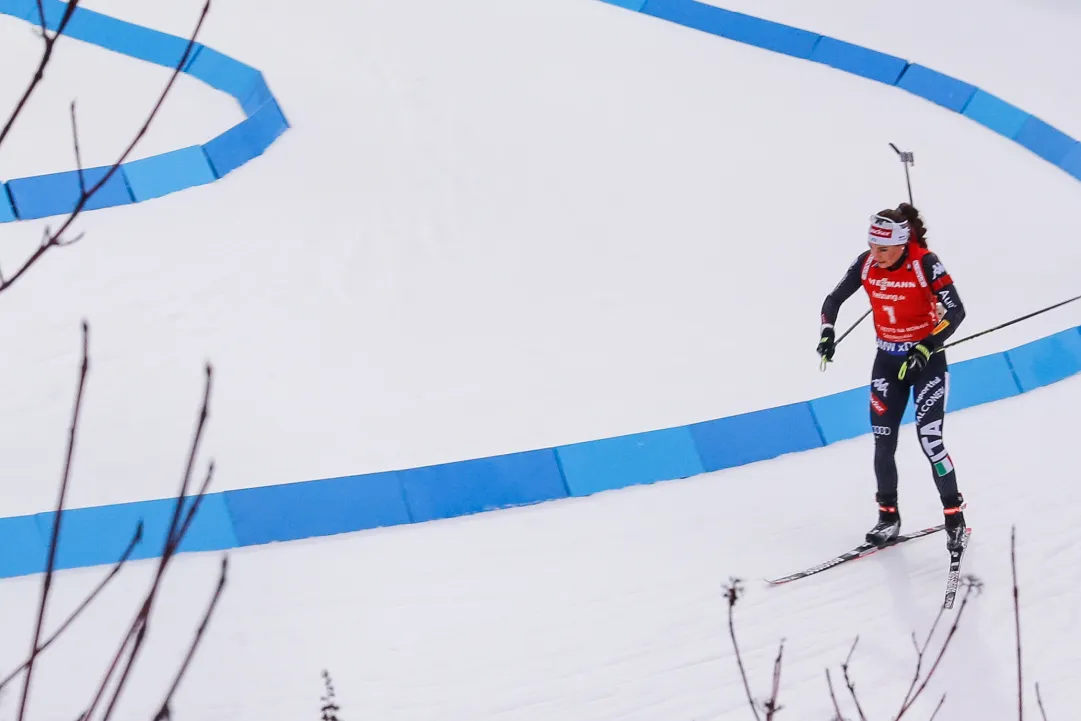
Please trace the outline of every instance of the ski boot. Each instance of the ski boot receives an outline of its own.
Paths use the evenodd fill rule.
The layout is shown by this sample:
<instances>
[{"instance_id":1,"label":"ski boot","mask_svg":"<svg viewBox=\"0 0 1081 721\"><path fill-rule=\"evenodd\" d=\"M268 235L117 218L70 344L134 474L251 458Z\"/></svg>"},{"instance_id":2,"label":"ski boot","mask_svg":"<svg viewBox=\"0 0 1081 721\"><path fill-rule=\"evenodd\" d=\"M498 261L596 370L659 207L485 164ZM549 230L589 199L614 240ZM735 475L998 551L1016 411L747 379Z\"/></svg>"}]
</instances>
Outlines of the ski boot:
<instances>
[{"instance_id":1,"label":"ski boot","mask_svg":"<svg viewBox=\"0 0 1081 721\"><path fill-rule=\"evenodd\" d=\"M946 541L947 550L952 554L963 550L964 537L966 529L966 525L963 510L966 506L961 493L951 496L943 497L944 517Z\"/></svg>"},{"instance_id":2,"label":"ski boot","mask_svg":"<svg viewBox=\"0 0 1081 721\"><path fill-rule=\"evenodd\" d=\"M879 505L879 516L877 524L866 534L866 541L880 547L887 545L896 539L900 533L901 520L897 506L897 495L887 496L876 494Z\"/></svg>"}]
</instances>

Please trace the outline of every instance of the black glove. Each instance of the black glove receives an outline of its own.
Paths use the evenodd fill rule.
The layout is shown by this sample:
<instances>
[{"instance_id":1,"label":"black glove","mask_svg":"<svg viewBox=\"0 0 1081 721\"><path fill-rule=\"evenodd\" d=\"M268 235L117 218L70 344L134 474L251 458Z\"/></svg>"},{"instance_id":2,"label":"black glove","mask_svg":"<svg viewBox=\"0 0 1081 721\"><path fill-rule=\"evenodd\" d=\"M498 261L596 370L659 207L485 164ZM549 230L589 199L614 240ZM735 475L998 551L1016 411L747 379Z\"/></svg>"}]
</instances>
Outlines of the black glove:
<instances>
[{"instance_id":1,"label":"black glove","mask_svg":"<svg viewBox=\"0 0 1081 721\"><path fill-rule=\"evenodd\" d=\"M834 328L830 325L824 325L821 331L820 340L816 349L821 358L821 362L820 366L821 370L825 370L827 363L831 362L835 352L835 333Z\"/></svg>"},{"instance_id":2,"label":"black glove","mask_svg":"<svg viewBox=\"0 0 1081 721\"><path fill-rule=\"evenodd\" d=\"M909 374L917 376L924 368L934 352L934 345L928 338L911 348L905 362L898 371L898 378L902 380Z\"/></svg>"}]
</instances>

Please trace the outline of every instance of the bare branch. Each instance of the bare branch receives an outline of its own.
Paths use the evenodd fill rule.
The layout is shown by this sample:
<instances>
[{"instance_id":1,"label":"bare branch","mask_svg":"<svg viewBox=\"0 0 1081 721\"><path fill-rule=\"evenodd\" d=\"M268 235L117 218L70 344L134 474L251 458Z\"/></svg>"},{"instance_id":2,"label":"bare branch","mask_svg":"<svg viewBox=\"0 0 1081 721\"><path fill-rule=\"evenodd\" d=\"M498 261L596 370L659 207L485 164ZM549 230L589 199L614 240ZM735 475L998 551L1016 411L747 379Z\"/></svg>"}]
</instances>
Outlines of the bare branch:
<instances>
[{"instance_id":1,"label":"bare branch","mask_svg":"<svg viewBox=\"0 0 1081 721\"><path fill-rule=\"evenodd\" d=\"M91 704L79 717L80 721L89 720L92 714L104 693L123 656L124 653L128 646L133 640L135 636L140 617L138 615L135 620L124 637L119 648L106 672L105 676L101 683Z\"/></svg>"},{"instance_id":2,"label":"bare branch","mask_svg":"<svg viewBox=\"0 0 1081 721\"><path fill-rule=\"evenodd\" d=\"M27 665L17 719L23 721L29 696L35 661L40 651L40 642L49 593L51 589L55 566L60 530L69 483L72 460L74 453L78 424L89 366L88 339L88 325L85 319L82 323L82 357L75 401L69 432L68 443L60 490L55 509L53 528L51 535L36 624Z\"/></svg>"},{"instance_id":3,"label":"bare branch","mask_svg":"<svg viewBox=\"0 0 1081 721\"><path fill-rule=\"evenodd\" d=\"M756 720L762 721L752 696L735 633L734 628L734 607L742 592L741 579L731 577L729 585L723 587L728 601L728 622L731 639L735 653L737 663L741 676L748 701Z\"/></svg>"},{"instance_id":4,"label":"bare branch","mask_svg":"<svg viewBox=\"0 0 1081 721\"><path fill-rule=\"evenodd\" d=\"M67 239L59 239L54 243L58 247L66 247L74 244L78 242L84 238L86 232L82 232L73 238Z\"/></svg>"},{"instance_id":5,"label":"bare branch","mask_svg":"<svg viewBox=\"0 0 1081 721\"><path fill-rule=\"evenodd\" d=\"M39 647L37 656L42 654L45 650L55 642L95 599L118 573L122 567L126 563L137 544L142 540L143 526L141 520L128 546L117 563L113 567L111 571L52 635ZM0 691L30 665L30 658L6 677L0 681Z\"/></svg>"},{"instance_id":6,"label":"bare branch","mask_svg":"<svg viewBox=\"0 0 1081 721\"><path fill-rule=\"evenodd\" d=\"M826 672L827 681L831 699L833 703L836 716L833 721L845 721L840 709L834 690L829 670L827 667Z\"/></svg>"},{"instance_id":7,"label":"bare branch","mask_svg":"<svg viewBox=\"0 0 1081 721\"><path fill-rule=\"evenodd\" d=\"M843 672L843 676L847 687L854 702L861 721L867 721L867 720L857 696L854 683L851 681L849 673L849 665L859 639L858 634L855 639L848 655L841 667Z\"/></svg>"},{"instance_id":8,"label":"bare branch","mask_svg":"<svg viewBox=\"0 0 1081 721\"><path fill-rule=\"evenodd\" d=\"M1023 696L1024 698L1022 671L1022 647L1020 625L1019 594L1016 565L1016 526L1012 526L1011 531L1011 566L1013 585L1013 597L1015 621L1017 665L1018 699L1018 721L1023 721Z\"/></svg>"},{"instance_id":9,"label":"bare branch","mask_svg":"<svg viewBox=\"0 0 1081 721\"><path fill-rule=\"evenodd\" d=\"M965 610L973 594L978 595L982 588L982 582L970 575L963 578L964 594L958 611L935 660L923 681L914 694L901 708L894 721L899 721L902 717L911 707L922 693L933 676L946 652L963 616Z\"/></svg>"},{"instance_id":10,"label":"bare branch","mask_svg":"<svg viewBox=\"0 0 1081 721\"><path fill-rule=\"evenodd\" d=\"M1047 721L1047 718L1042 699L1039 683L1036 683L1035 686L1037 699L1039 708L1041 713L1042 720Z\"/></svg>"},{"instance_id":11,"label":"bare branch","mask_svg":"<svg viewBox=\"0 0 1081 721\"><path fill-rule=\"evenodd\" d=\"M74 99L70 105L70 114L75 157L76 161L80 192L80 196L86 196L85 176L82 161L76 117L76 105Z\"/></svg>"},{"instance_id":12,"label":"bare branch","mask_svg":"<svg viewBox=\"0 0 1081 721\"><path fill-rule=\"evenodd\" d=\"M912 633L912 641L917 654L917 661L914 675L907 692L902 703L903 709L909 702L919 681L923 660L932 638L945 612L945 607L940 607L935 619L922 646L918 645L916 639L915 632Z\"/></svg>"},{"instance_id":13,"label":"bare branch","mask_svg":"<svg viewBox=\"0 0 1081 721\"><path fill-rule=\"evenodd\" d=\"M934 721L934 719L943 706L945 702L947 695L944 693L935 709L935 710L929 720L930 721Z\"/></svg>"},{"instance_id":14,"label":"bare branch","mask_svg":"<svg viewBox=\"0 0 1081 721\"><path fill-rule=\"evenodd\" d=\"M764 709L766 712L766 721L771 721L774 717L782 708L777 701L779 694L780 682L784 645L784 641L782 638L774 665L771 693L770 697L764 704Z\"/></svg>"},{"instance_id":15,"label":"bare branch","mask_svg":"<svg viewBox=\"0 0 1081 721\"><path fill-rule=\"evenodd\" d=\"M79 4L79 0L69 0L56 32L51 36L49 35L42 0L37 0L37 6L41 30L44 43L44 49L38 66L29 84L0 132L0 146L1 146L36 89L43 79L45 70L51 59L56 42L63 33Z\"/></svg>"},{"instance_id":16,"label":"bare branch","mask_svg":"<svg viewBox=\"0 0 1081 721\"><path fill-rule=\"evenodd\" d=\"M36 0L36 4L39 17L39 23L43 38L48 38L47 33L47 24L42 0Z\"/></svg>"},{"instance_id":17,"label":"bare branch","mask_svg":"<svg viewBox=\"0 0 1081 721\"><path fill-rule=\"evenodd\" d=\"M213 477L214 465L212 461L198 495L195 498L180 527L171 537L167 537L162 556L163 562L159 564L159 571L150 591L146 598L133 627L139 629L126 667L123 672L102 721L107 721L111 716L128 680L130 672L141 649L149 628L149 618L160 587L160 583L165 570L186 534ZM186 478L184 487L177 501L177 508L181 506L186 499ZM201 422L192 450L197 446L202 433ZM202 420L206 417L206 398L204 402Z\"/></svg>"},{"instance_id":18,"label":"bare branch","mask_svg":"<svg viewBox=\"0 0 1081 721\"><path fill-rule=\"evenodd\" d=\"M210 9L210 0L206 0L198 21L182 55L152 110L132 141L119 158L93 186L81 192L75 206L55 233L48 234L47 239L23 264L11 277L0 283L0 293L9 288L51 248L70 245L78 241L81 236L71 240L64 240L63 235L72 225L88 203L109 181L118 171L147 132L170 92L178 76L190 58L199 32ZM68 5L60 25L61 31L66 25L79 0L73 0ZM41 69L27 92L26 98L40 80ZM25 102L25 98L17 107L9 126L22 109ZM0 133L1 144L9 128L5 128L4 132ZM45 55L51 54L52 46L50 40ZM48 63L45 57L42 63Z\"/></svg>"},{"instance_id":19,"label":"bare branch","mask_svg":"<svg viewBox=\"0 0 1081 721\"><path fill-rule=\"evenodd\" d=\"M208 488L212 479L214 467L211 462L207 475L193 504L183 523L179 522L183 505L187 499L187 492L196 456L209 414L209 401L212 384L212 368L208 363L205 368L206 380L203 399L178 497L155 577L142 605L113 661L108 674L98 690L83 718L89 718L104 695L108 682L123 656L129 641L134 637L130 655L107 707L103 721L110 718L129 678L131 669L141 650L148 628L150 615L165 572L190 525L192 518Z\"/></svg>"},{"instance_id":20,"label":"bare branch","mask_svg":"<svg viewBox=\"0 0 1081 721\"><path fill-rule=\"evenodd\" d=\"M155 717L155 721L166 721L171 717L170 706L172 699L192 660L199 644L203 637L211 617L220 598L226 582L228 558L223 557L218 584L209 606L198 629L194 639L167 695Z\"/></svg>"},{"instance_id":21,"label":"bare branch","mask_svg":"<svg viewBox=\"0 0 1081 721\"><path fill-rule=\"evenodd\" d=\"M209 414L209 400L212 386L213 372L212 366L208 363L205 367L205 383L203 400L180 489L167 536L166 545L159 564L159 576L168 559L179 544L178 532L183 503L185 499L193 470L198 449ZM211 461L208 473L200 492L194 503L199 503L212 478L214 467ZM193 513L189 513L182 530L186 531ZM197 506L193 506L193 512Z\"/></svg>"}]
</instances>

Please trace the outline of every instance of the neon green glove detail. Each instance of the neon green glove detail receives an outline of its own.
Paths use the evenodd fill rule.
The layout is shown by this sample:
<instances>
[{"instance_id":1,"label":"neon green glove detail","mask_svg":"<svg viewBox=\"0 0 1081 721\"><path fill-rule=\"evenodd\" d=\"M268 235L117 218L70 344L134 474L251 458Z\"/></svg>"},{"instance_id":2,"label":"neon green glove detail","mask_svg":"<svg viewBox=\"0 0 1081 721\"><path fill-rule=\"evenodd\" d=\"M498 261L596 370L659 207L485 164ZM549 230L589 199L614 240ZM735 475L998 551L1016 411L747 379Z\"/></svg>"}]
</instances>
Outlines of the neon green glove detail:
<instances>
[{"instance_id":1,"label":"neon green glove detail","mask_svg":"<svg viewBox=\"0 0 1081 721\"><path fill-rule=\"evenodd\" d=\"M927 347L924 343L919 343L911 349L905 362L898 371L898 378L903 381L909 370L918 373L923 370L932 355L933 351Z\"/></svg>"}]
</instances>

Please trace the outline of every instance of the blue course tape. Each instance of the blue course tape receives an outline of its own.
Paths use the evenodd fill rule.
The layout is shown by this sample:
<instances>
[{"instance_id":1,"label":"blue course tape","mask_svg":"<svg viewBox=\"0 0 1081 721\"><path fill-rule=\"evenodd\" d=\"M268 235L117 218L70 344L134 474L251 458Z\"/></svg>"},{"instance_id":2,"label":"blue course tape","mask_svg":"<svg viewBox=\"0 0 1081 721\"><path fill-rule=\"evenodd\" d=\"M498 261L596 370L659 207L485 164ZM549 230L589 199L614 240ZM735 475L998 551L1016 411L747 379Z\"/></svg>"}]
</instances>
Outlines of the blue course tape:
<instances>
[{"instance_id":1,"label":"blue course tape","mask_svg":"<svg viewBox=\"0 0 1081 721\"><path fill-rule=\"evenodd\" d=\"M84 210L88 211L149 200L217 180L260 155L290 126L261 72L197 42L183 72L235 98L246 118L207 143L125 163ZM179 62L189 41L185 39L115 19L80 7L74 12L64 35L135 59L171 68ZM0 198L0 223L35 219L68 213L75 207L80 189L76 170L6 181L7 191ZM39 21L35 0L0 0L0 12L38 25ZM55 31L67 5L57 0L45 0L46 25Z\"/></svg>"},{"instance_id":2,"label":"blue course tape","mask_svg":"<svg viewBox=\"0 0 1081 721\"><path fill-rule=\"evenodd\" d=\"M693 476L812 449L870 433L868 387L861 387L813 400L689 425L489 458L475 459L419 468L233 490L208 495L180 552L199 552L298 540L447 518ZM1072 328L1007 351L951 365L947 413L1017 395L1081 373L1081 328ZM147 531L133 558L150 558L159 555L175 498L68 510L66 514L58 569L114 563L142 519ZM0 519L0 579L43 572L53 512ZM911 404L904 422L911 422Z\"/></svg>"},{"instance_id":3,"label":"blue course tape","mask_svg":"<svg viewBox=\"0 0 1081 721\"><path fill-rule=\"evenodd\" d=\"M813 32L723 9L714 5L687 0L648 0L642 4L625 0L601 0L608 4L618 6L714 35L768 50L821 63L843 71L898 87L965 116L1016 142L1081 180L1081 143L1043 121L968 83L919 64Z\"/></svg>"},{"instance_id":4,"label":"blue course tape","mask_svg":"<svg viewBox=\"0 0 1081 721\"><path fill-rule=\"evenodd\" d=\"M528 504L729 468L827 445L871 432L868 387L860 387L822 398L681 427L430 467L212 493L200 510L198 531L181 551L193 552L326 536L384 526L415 523ZM604 0L613 4L767 49L815 61L880 82L898 86L967 117L1023 145L1081 180L1081 150L1077 141L1019 109L975 87L907 61L804 31L687 0ZM1053 383L1081 372L1081 328L1073 328L1004 352L951 365L947 412L989 403ZM148 522L150 545L137 551L137 557L151 557L160 552L162 518L167 500L73 510L73 539L65 540L61 556L64 567L98 565L114 559L139 518ZM249 129L227 131L228 142L220 138L202 148L219 177L245 156L259 153L287 126L261 75L229 63L211 83L232 92L255 122ZM0 579L43 571L51 513L0 519ZM161 162L163 169L182 168L186 175L198 160L191 153ZM151 194L169 190L150 163L143 167ZM216 53L205 58L199 72L210 75L224 61ZM0 12L23 8L26 2L0 0ZM132 194L137 202L147 193L127 178Z\"/></svg>"}]
</instances>

